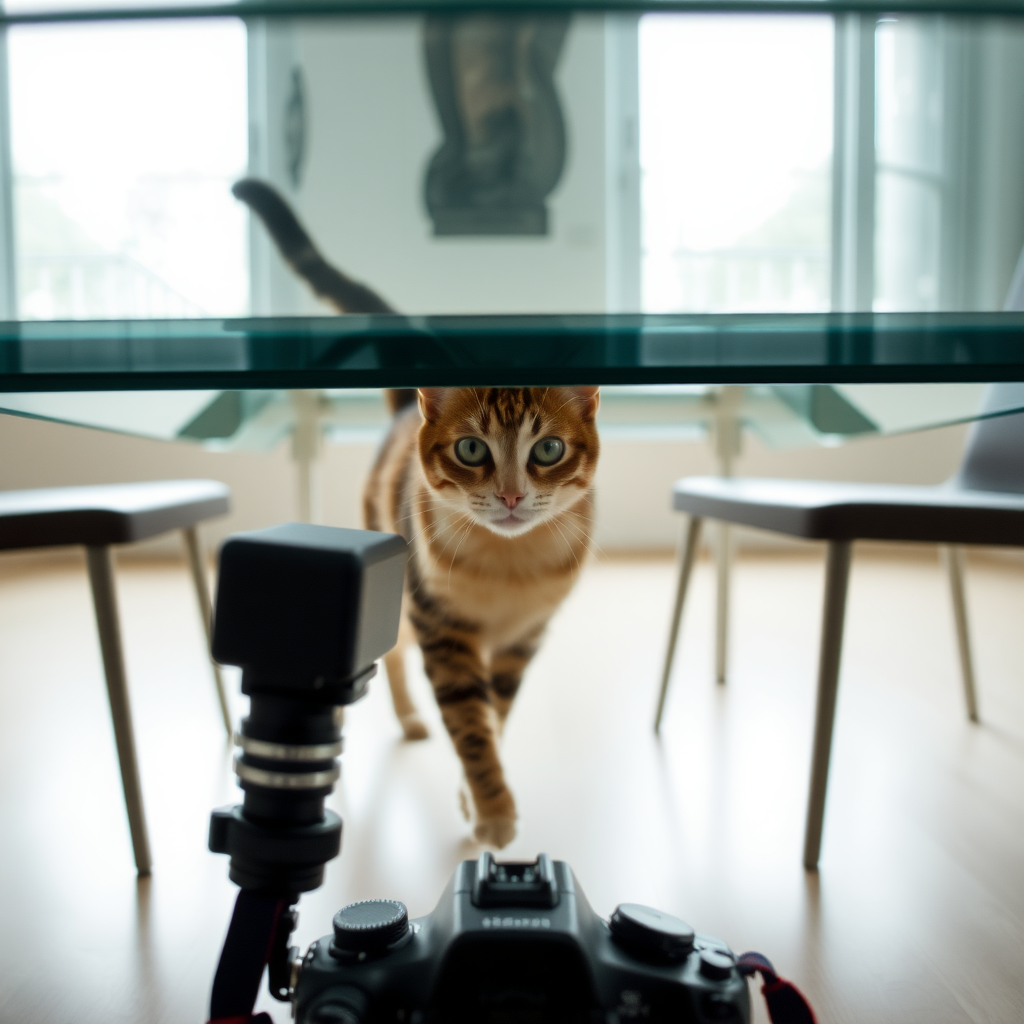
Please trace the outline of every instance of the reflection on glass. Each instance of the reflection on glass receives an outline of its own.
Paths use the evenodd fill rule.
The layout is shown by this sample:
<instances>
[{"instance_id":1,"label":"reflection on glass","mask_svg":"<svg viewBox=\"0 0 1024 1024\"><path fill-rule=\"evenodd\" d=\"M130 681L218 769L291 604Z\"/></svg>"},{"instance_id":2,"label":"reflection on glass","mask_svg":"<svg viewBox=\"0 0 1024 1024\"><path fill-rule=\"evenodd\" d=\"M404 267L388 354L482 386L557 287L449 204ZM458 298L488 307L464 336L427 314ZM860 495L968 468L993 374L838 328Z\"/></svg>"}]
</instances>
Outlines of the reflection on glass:
<instances>
[{"instance_id":1,"label":"reflection on glass","mask_svg":"<svg viewBox=\"0 0 1024 1024\"><path fill-rule=\"evenodd\" d=\"M329 311L280 257L266 231L229 192L246 173L273 183L330 262L407 314L758 312L1000 310L1024 241L1024 21L984 18L824 15L575 14L545 41L535 14L512 33L497 15L436 16L189 20L15 27L7 32L10 146L0 137L0 233L6 206L14 208L13 258L0 260L0 315L27 319L311 315ZM549 170L527 217L521 187L541 164ZM511 53L543 55L543 73L524 77Z\"/></svg>"}]
</instances>

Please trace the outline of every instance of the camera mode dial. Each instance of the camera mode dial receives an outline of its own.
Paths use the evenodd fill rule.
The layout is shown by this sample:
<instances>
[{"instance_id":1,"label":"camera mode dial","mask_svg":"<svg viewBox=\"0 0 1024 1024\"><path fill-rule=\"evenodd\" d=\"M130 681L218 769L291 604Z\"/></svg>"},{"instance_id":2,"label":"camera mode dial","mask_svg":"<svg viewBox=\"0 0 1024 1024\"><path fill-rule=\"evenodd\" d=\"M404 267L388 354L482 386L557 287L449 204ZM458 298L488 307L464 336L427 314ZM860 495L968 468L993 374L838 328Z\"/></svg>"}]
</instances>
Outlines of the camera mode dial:
<instances>
[{"instance_id":1,"label":"camera mode dial","mask_svg":"<svg viewBox=\"0 0 1024 1024\"><path fill-rule=\"evenodd\" d=\"M403 938L409 932L408 910L402 902L389 900L369 900L351 904L338 911L333 920L334 938L332 950L353 954L382 952Z\"/></svg>"},{"instance_id":2,"label":"camera mode dial","mask_svg":"<svg viewBox=\"0 0 1024 1024\"><path fill-rule=\"evenodd\" d=\"M609 922L612 935L632 952L667 960L682 960L693 950L694 931L687 923L672 915L639 904L621 904L616 909Z\"/></svg>"}]
</instances>

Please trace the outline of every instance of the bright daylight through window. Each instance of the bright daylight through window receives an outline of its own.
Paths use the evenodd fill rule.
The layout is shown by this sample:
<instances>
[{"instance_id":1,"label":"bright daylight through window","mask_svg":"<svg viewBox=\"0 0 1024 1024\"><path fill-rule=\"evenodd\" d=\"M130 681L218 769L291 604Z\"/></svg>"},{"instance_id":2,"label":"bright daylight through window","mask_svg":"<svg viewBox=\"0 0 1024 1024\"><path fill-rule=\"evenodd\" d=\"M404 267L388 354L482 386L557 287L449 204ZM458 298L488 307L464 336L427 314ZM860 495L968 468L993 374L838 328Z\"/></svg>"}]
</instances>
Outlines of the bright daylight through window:
<instances>
[{"instance_id":1,"label":"bright daylight through window","mask_svg":"<svg viewBox=\"0 0 1024 1024\"><path fill-rule=\"evenodd\" d=\"M830 174L832 143L833 22L827 17L758 17L651 15L640 23L640 99L642 191L643 307L648 312L695 311L814 311L830 307Z\"/></svg>"},{"instance_id":2,"label":"bright daylight through window","mask_svg":"<svg viewBox=\"0 0 1024 1024\"><path fill-rule=\"evenodd\" d=\"M229 190L247 166L246 33L240 20L17 27L8 32L18 315L25 319L228 316L246 314L250 308L245 214Z\"/></svg>"}]
</instances>

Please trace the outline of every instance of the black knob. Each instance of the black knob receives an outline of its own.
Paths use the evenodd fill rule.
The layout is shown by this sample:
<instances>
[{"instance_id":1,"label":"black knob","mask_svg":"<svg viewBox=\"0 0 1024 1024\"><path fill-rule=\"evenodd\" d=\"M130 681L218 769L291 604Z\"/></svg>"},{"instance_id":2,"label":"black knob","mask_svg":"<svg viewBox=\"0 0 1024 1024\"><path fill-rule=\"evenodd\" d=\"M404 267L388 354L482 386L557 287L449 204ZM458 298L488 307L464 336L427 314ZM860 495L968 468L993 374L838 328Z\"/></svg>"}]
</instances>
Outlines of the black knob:
<instances>
[{"instance_id":1,"label":"black knob","mask_svg":"<svg viewBox=\"0 0 1024 1024\"><path fill-rule=\"evenodd\" d=\"M701 952L700 961L700 973L710 980L719 981L728 979L731 975L734 965L733 959L725 953L710 949L706 949Z\"/></svg>"},{"instance_id":2,"label":"black knob","mask_svg":"<svg viewBox=\"0 0 1024 1024\"><path fill-rule=\"evenodd\" d=\"M360 1024L367 1017L368 1001L365 994L360 990L350 986L338 986L328 990L321 1001L313 1006L312 1010L307 1014L306 1019L310 1024Z\"/></svg>"},{"instance_id":3,"label":"black knob","mask_svg":"<svg viewBox=\"0 0 1024 1024\"><path fill-rule=\"evenodd\" d=\"M639 904L622 904L617 907L609 922L613 936L632 950L665 959L676 960L685 958L693 948L694 932L690 926L675 916Z\"/></svg>"},{"instance_id":4,"label":"black knob","mask_svg":"<svg viewBox=\"0 0 1024 1024\"><path fill-rule=\"evenodd\" d=\"M333 920L334 936L334 947L338 950L350 953L364 953L381 952L405 936L409 928L407 908L400 901L382 900L370 900L354 903L345 907L336 914Z\"/></svg>"}]
</instances>

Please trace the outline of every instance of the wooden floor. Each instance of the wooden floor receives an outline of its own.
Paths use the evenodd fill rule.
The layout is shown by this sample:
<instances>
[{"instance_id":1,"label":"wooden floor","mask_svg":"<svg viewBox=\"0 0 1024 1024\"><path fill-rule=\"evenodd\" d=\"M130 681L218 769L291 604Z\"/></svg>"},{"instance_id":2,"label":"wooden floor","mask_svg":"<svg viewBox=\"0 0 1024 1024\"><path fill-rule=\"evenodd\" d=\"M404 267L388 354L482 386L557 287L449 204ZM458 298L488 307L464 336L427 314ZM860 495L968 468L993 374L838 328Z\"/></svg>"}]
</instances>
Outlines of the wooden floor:
<instances>
[{"instance_id":1,"label":"wooden floor","mask_svg":"<svg viewBox=\"0 0 1024 1024\"><path fill-rule=\"evenodd\" d=\"M822 863L818 875L800 868L822 575L820 551L806 554L744 557L736 573L731 676L725 688L712 683L711 566L699 563L660 743L650 729L675 568L668 559L610 560L590 565L551 630L509 724L505 759L521 812L521 834L508 853L532 857L539 849L570 861L595 908L608 914L619 901L646 902L674 912L741 949L760 949L805 989L824 1024L1024 1021L1024 565L973 557L968 580L983 725L968 725L959 688L948 595L933 554L855 555ZM119 575L128 664L155 864L151 880L135 880L84 566L76 561L42 563L20 557L0 561L0 1022L39 1023L202 1022L216 958L235 893L223 859L205 852L206 817L213 806L235 800L229 761L185 570L173 564L128 564ZM407 902L413 916L429 911L458 859L476 854L456 807L458 767L421 678L415 677L435 737L418 745L402 744L382 685L349 712L342 782L332 802L347 821L342 856L329 867L325 887L303 899L298 937L303 944L329 930L332 911L352 899L389 895ZM281 1023L288 1008L264 1000Z\"/></svg>"}]
</instances>

